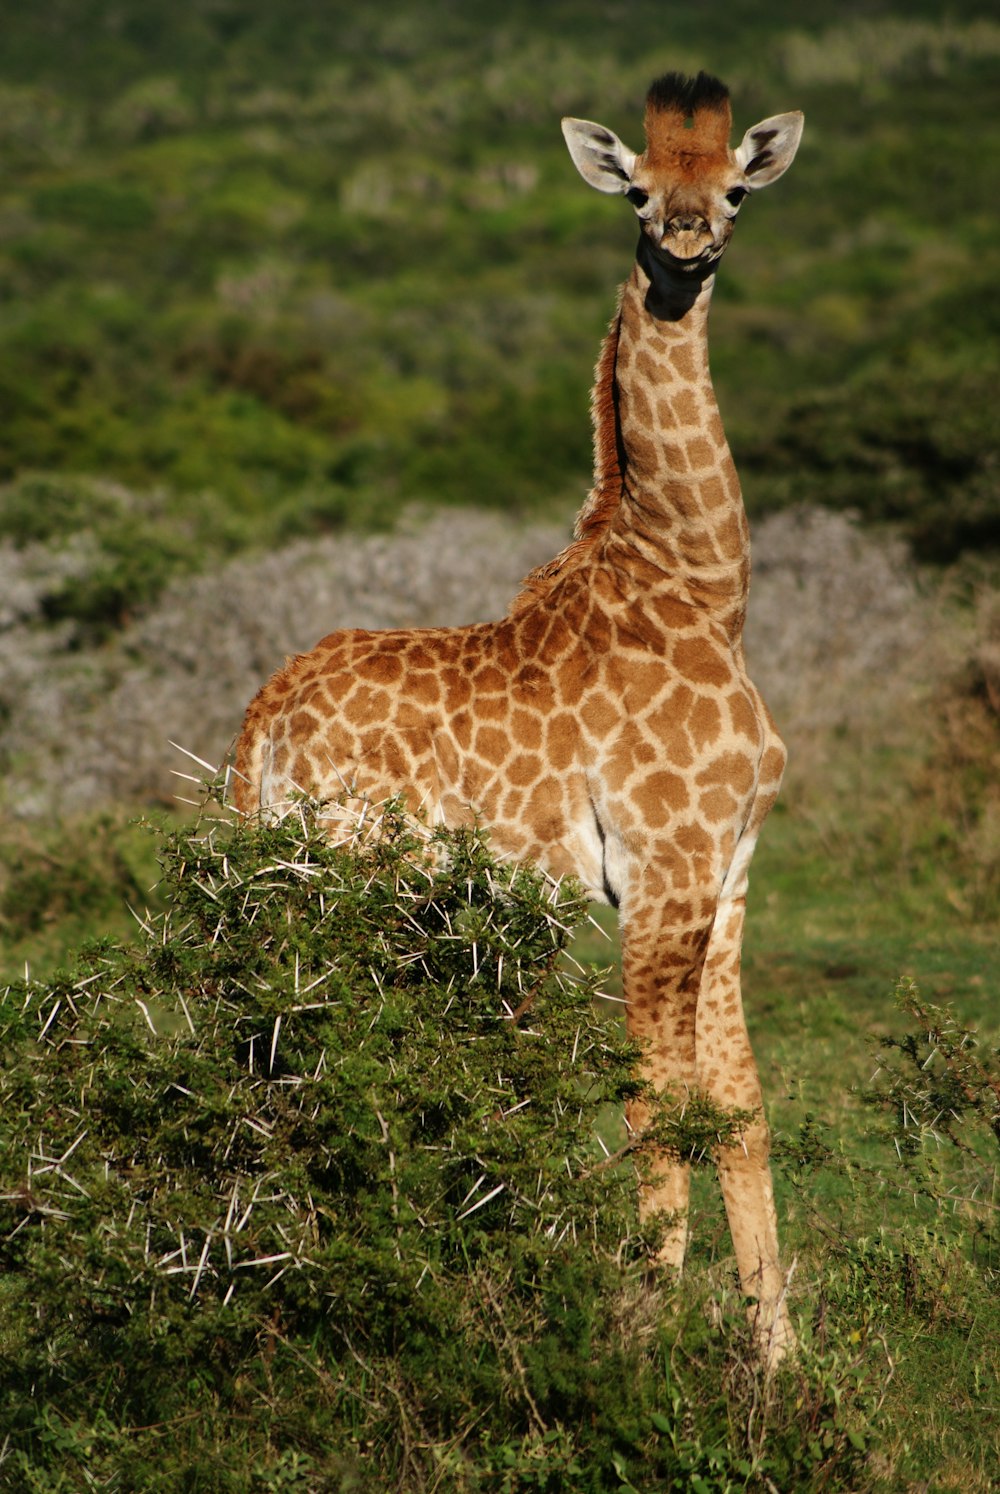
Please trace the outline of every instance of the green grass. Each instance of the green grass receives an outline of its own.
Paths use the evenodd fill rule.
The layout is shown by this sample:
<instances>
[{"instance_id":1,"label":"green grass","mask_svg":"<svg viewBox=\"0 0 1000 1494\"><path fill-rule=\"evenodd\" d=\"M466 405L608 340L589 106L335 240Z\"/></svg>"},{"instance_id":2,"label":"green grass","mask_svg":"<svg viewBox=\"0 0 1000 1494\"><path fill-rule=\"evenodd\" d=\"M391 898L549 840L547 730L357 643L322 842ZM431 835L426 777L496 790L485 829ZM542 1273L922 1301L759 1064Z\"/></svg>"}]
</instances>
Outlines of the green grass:
<instances>
[{"instance_id":1,"label":"green grass","mask_svg":"<svg viewBox=\"0 0 1000 1494\"><path fill-rule=\"evenodd\" d=\"M34 822L6 826L0 837L0 982L24 976L26 969L37 979L49 978L57 968L71 965L81 945L98 936L129 943L139 937L139 919L160 906L158 887L162 876L158 858L166 816L156 826L122 811L107 810L63 822L45 831Z\"/></svg>"},{"instance_id":2,"label":"green grass","mask_svg":"<svg viewBox=\"0 0 1000 1494\"><path fill-rule=\"evenodd\" d=\"M135 1479L145 1490L275 1488L297 1461L298 1488L409 1488L598 1490L688 1479L712 1494L780 1479L843 1488L866 1443L867 1376L859 1383L834 1331L810 1334L753 1436L738 1426L761 1393L745 1319L731 1293L716 1294L724 1320L712 1328L700 1309L674 1313L669 1282L651 1297L643 1275L658 1229L635 1222L635 1160L609 1168L592 1139L600 1111L638 1092L634 1050L594 1008L590 983L559 972L559 956L581 901L528 871L496 866L473 836L438 834L435 861L392 810L347 847L333 848L308 816L255 832L208 824L168 839L164 851L170 905L138 953L103 943L51 983L20 982L0 993L4 1127L0 1142L0 1254L3 1258L0 1400L8 1436L0 1457L4 1486L57 1490L81 1475ZM704 1105L671 1126L680 1151L732 1133L733 1119ZM222 1427L230 1429L228 1460L218 1457Z\"/></svg>"}]
</instances>

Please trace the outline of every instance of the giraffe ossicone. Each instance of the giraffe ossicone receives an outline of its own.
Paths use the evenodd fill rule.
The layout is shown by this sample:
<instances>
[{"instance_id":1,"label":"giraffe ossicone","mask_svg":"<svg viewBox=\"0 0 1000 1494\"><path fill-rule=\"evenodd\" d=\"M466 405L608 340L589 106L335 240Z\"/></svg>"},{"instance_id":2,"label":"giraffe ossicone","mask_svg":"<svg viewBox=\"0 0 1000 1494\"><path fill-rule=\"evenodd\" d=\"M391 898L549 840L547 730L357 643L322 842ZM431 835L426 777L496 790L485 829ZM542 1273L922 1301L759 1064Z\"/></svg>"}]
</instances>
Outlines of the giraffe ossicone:
<instances>
[{"instance_id":1,"label":"giraffe ossicone","mask_svg":"<svg viewBox=\"0 0 1000 1494\"><path fill-rule=\"evenodd\" d=\"M679 1096L697 1087L719 1105L754 1112L740 1144L719 1149L717 1164L742 1287L755 1301L753 1318L762 1356L773 1365L793 1342L780 1259L762 1096L742 1009L740 962L749 863L761 825L778 792L786 755L769 713L746 671L742 640L749 581L749 539L741 492L711 386L706 325L715 272L745 196L777 179L792 161L801 135L802 114L779 114L754 126L732 150L729 93L717 79L669 74L653 83L646 100L644 151L634 154L611 131L589 121L562 121L572 159L590 186L628 198L641 225L636 261L598 360L592 403L596 475L568 548L528 577L504 619L461 628L335 632L276 672L248 707L236 750L231 796L240 812L282 814L304 793L323 802L332 833L346 795L379 801L398 795L431 823L487 826L494 851L579 880L594 899L619 906L628 1029L645 1044L644 1073L656 1088ZM640 1192L642 1214L666 1209L670 1220L661 1259L680 1269L686 1242L688 1169L663 1155ZM640 1134L648 1112L636 1103L627 1121Z\"/></svg>"}]
</instances>

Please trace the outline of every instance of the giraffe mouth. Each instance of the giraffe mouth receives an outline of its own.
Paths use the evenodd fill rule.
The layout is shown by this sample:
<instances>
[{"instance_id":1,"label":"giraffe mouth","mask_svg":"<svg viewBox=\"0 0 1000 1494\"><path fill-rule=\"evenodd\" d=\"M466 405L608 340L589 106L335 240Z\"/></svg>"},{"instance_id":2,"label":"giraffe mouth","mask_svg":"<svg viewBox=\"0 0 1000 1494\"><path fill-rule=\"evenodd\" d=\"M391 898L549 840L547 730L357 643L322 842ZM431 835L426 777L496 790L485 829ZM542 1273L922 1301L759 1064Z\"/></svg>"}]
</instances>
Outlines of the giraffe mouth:
<instances>
[{"instance_id":1,"label":"giraffe mouth","mask_svg":"<svg viewBox=\"0 0 1000 1494\"><path fill-rule=\"evenodd\" d=\"M661 262L672 269L686 273L695 274L715 265L724 250L725 245L714 241L688 251L686 246L679 244L672 248L663 243L653 246L654 253Z\"/></svg>"},{"instance_id":2,"label":"giraffe mouth","mask_svg":"<svg viewBox=\"0 0 1000 1494\"><path fill-rule=\"evenodd\" d=\"M662 235L650 234L651 247L660 262L682 273L696 273L715 263L721 255L726 245L726 240L715 238L705 222L698 225L681 225L668 223Z\"/></svg>"}]
</instances>

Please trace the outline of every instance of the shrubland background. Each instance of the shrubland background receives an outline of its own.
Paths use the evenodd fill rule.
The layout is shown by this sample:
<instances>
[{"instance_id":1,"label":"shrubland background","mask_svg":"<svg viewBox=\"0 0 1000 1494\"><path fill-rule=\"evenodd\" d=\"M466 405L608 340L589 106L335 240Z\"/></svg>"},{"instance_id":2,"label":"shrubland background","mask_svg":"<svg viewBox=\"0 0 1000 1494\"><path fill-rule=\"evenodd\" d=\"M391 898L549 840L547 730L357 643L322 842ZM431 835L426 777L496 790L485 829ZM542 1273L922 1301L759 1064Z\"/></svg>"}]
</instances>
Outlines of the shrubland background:
<instances>
[{"instance_id":1,"label":"shrubland background","mask_svg":"<svg viewBox=\"0 0 1000 1494\"><path fill-rule=\"evenodd\" d=\"M588 484L590 370L634 246L631 214L582 186L557 129L564 112L600 119L638 147L645 86L665 69L716 71L731 86L737 133L773 111L804 108L807 133L788 177L747 204L717 285L712 334L714 378L754 524L755 575L747 646L793 755L787 785L754 863L745 996L773 1121L791 1159L777 1183L806 1313L824 1296L869 1325L879 1300L893 1371L879 1442L858 1478L874 1487L988 1488L1000 1475L995 1423L998 1319L991 1205L974 1217L976 1249L955 1245L932 1198L916 1204L882 1166L856 1093L875 1067L865 1038L903 1030L890 993L904 974L995 1042L999 840L996 728L1000 694L997 239L999 28L991 4L717 4L381 4L57 0L4 15L0 52L0 972L48 979L83 939L137 930L126 905L157 907L157 837L135 827L141 813L177 819L175 768L198 773L168 742L218 763L252 692L282 657L337 625L460 622L501 612L523 572L560 546ZM729 1248L710 1186L695 1223L710 1263ZM959 1217L996 1188L988 1170L953 1201Z\"/></svg>"}]
</instances>

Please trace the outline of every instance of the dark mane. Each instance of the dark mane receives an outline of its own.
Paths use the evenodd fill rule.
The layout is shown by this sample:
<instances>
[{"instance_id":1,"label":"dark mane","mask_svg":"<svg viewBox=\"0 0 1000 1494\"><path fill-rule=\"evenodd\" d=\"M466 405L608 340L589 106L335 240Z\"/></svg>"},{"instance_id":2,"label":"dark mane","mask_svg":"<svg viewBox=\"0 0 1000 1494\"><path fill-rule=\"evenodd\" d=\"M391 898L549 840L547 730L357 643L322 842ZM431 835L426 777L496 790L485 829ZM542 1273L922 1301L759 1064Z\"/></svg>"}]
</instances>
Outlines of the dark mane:
<instances>
[{"instance_id":1,"label":"dark mane","mask_svg":"<svg viewBox=\"0 0 1000 1494\"><path fill-rule=\"evenodd\" d=\"M679 112L688 118L701 108L717 110L729 101L729 90L720 80L702 71L694 79L677 72L668 73L653 81L648 92L646 102L648 107L657 111Z\"/></svg>"}]
</instances>

